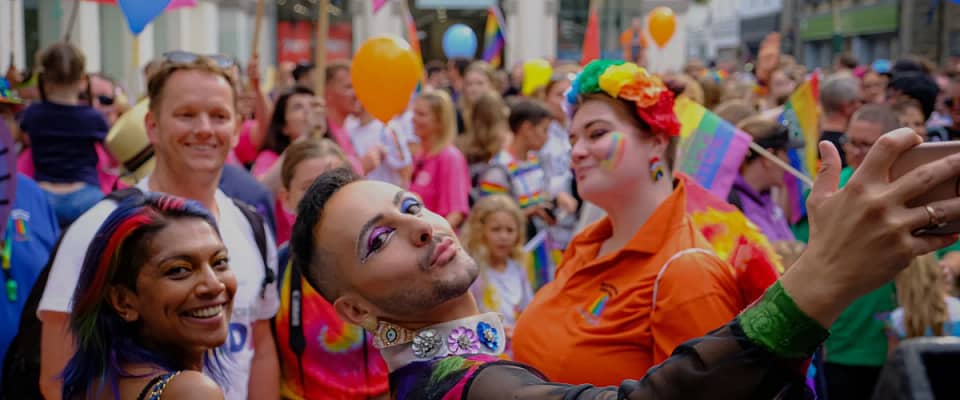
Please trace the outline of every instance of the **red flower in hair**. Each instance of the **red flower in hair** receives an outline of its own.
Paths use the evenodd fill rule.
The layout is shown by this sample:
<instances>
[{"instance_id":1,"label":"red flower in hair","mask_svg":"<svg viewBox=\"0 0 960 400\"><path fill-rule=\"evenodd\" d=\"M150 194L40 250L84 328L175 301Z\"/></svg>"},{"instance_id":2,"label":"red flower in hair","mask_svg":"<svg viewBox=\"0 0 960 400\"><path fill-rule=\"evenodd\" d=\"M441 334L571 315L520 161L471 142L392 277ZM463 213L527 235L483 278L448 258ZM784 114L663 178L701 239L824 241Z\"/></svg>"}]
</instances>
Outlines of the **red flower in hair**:
<instances>
[{"instance_id":1,"label":"red flower in hair","mask_svg":"<svg viewBox=\"0 0 960 400\"><path fill-rule=\"evenodd\" d=\"M680 123L674 111L674 94L669 90L661 90L659 100L647 107L643 107L637 106L637 113L651 128L654 134L664 134L670 137L678 136L680 132Z\"/></svg>"}]
</instances>

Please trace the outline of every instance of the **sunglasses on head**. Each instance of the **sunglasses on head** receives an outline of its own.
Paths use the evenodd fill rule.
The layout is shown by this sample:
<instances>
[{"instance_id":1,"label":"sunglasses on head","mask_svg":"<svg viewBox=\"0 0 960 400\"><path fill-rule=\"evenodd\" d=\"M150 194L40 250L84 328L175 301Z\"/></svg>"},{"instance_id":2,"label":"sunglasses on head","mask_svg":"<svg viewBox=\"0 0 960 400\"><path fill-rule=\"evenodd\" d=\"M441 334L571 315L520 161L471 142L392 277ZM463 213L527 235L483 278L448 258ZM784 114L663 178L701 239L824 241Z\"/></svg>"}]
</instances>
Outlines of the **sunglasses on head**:
<instances>
[{"instance_id":1,"label":"sunglasses on head","mask_svg":"<svg viewBox=\"0 0 960 400\"><path fill-rule=\"evenodd\" d=\"M113 105L116 98L105 95L98 95L94 96L100 105L107 106ZM80 93L79 98L80 101L88 101L87 93Z\"/></svg>"},{"instance_id":2,"label":"sunglasses on head","mask_svg":"<svg viewBox=\"0 0 960 400\"><path fill-rule=\"evenodd\" d=\"M954 97L953 98L949 98L945 100L944 99L944 104L947 108L952 109L956 106L960 104L960 98Z\"/></svg>"},{"instance_id":3,"label":"sunglasses on head","mask_svg":"<svg viewBox=\"0 0 960 400\"><path fill-rule=\"evenodd\" d=\"M201 58L207 58L214 61L220 68L226 69L237 65L236 61L231 57L219 54L209 55L205 55L179 50L164 53L162 56L165 61L169 62L186 64L187 63L192 63Z\"/></svg>"}]
</instances>

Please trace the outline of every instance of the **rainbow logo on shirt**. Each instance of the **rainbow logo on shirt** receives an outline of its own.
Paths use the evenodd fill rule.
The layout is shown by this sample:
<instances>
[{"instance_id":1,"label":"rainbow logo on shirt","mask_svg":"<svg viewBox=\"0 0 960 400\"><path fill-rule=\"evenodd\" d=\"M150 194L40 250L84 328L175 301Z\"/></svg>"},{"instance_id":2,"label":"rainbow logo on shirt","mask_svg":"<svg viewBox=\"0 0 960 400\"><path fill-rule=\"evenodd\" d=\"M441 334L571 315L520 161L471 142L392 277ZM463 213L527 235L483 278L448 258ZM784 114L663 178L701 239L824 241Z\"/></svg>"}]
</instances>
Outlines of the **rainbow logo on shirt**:
<instances>
[{"instance_id":1,"label":"rainbow logo on shirt","mask_svg":"<svg viewBox=\"0 0 960 400\"><path fill-rule=\"evenodd\" d=\"M601 315L611 298L617 295L618 291L614 286L603 281L600 285L600 293L596 299L585 309L581 310L581 314L591 325L597 325Z\"/></svg>"}]
</instances>

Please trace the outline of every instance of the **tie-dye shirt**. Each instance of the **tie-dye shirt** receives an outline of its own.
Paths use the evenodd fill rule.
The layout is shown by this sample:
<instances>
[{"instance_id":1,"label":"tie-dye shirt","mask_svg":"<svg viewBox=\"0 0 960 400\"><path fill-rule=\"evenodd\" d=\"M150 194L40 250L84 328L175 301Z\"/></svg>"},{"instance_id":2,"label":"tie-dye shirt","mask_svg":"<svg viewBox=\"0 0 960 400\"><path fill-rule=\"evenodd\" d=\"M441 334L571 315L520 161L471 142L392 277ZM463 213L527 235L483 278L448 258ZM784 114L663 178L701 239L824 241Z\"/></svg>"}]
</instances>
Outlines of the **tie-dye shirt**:
<instances>
[{"instance_id":1,"label":"tie-dye shirt","mask_svg":"<svg viewBox=\"0 0 960 400\"><path fill-rule=\"evenodd\" d=\"M283 399L321 399L340 400L355 399L378 395L387 392L387 368L379 352L372 344L372 335L365 335L362 328L342 322L332 306L301 277L303 333L307 344L301 358L302 366L302 376L306 389L301 384L300 366L290 343L291 280L292 267L288 266L283 273L280 309L276 316L276 337L281 368L281 395Z\"/></svg>"}]
</instances>

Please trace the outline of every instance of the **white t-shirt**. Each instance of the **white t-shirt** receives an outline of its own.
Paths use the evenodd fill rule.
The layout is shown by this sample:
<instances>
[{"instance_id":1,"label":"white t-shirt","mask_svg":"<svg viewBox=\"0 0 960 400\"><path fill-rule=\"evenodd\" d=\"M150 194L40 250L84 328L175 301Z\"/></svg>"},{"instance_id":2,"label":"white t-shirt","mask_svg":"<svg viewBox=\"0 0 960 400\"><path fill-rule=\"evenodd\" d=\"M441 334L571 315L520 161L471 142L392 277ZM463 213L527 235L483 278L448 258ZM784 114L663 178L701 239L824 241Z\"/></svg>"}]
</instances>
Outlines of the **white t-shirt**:
<instances>
[{"instance_id":1,"label":"white t-shirt","mask_svg":"<svg viewBox=\"0 0 960 400\"><path fill-rule=\"evenodd\" d=\"M362 157L373 148L378 145L383 146L387 154L385 160L375 169L367 174L366 178L390 183L399 186L404 186L400 170L411 165L412 159L409 149L409 138L405 131L402 117L393 120L389 128L376 119L362 126L359 118L348 116L344 124L345 129L350 133L351 141L358 155Z\"/></svg>"},{"instance_id":2,"label":"white t-shirt","mask_svg":"<svg viewBox=\"0 0 960 400\"><path fill-rule=\"evenodd\" d=\"M257 321L271 319L277 312L280 305L275 281L267 287L262 298L261 289L265 271L262 257L247 219L233 201L218 189L215 198L220 214L218 221L219 230L229 254L231 268L235 272L238 282L238 287L235 297L226 347L232 359L224 364L229 383L224 389L226 398L230 400L246 400L252 358L254 354L252 340L252 324ZM71 313L72 300L87 249L102 224L117 207L113 201L103 200L81 216L65 233L52 265L47 284L38 307L38 316L44 311ZM265 224L267 236L267 260L276 277L277 265L277 253L274 239ZM146 191L149 177L142 180L137 186L140 190Z\"/></svg>"},{"instance_id":3,"label":"white t-shirt","mask_svg":"<svg viewBox=\"0 0 960 400\"><path fill-rule=\"evenodd\" d=\"M502 315L504 327L514 327L520 314L532 301L533 293L526 271L516 262L508 259L506 267L502 272L482 265L482 272L471 288L477 301L481 313L496 312Z\"/></svg>"}]
</instances>

